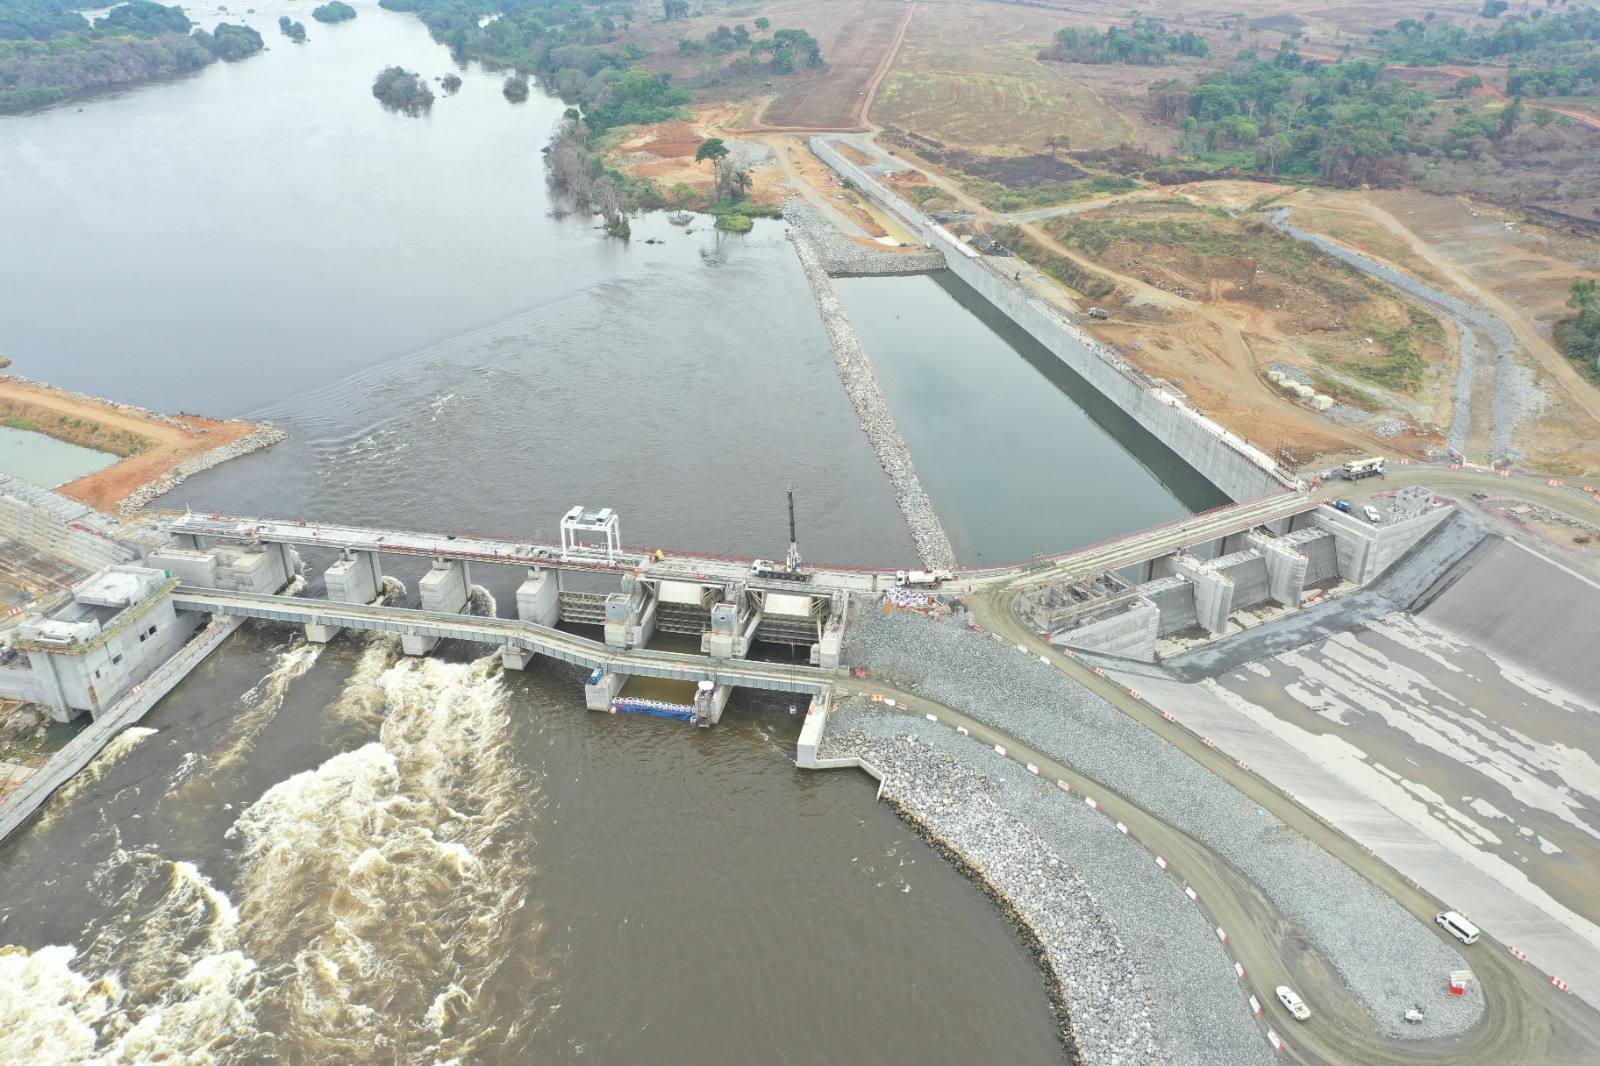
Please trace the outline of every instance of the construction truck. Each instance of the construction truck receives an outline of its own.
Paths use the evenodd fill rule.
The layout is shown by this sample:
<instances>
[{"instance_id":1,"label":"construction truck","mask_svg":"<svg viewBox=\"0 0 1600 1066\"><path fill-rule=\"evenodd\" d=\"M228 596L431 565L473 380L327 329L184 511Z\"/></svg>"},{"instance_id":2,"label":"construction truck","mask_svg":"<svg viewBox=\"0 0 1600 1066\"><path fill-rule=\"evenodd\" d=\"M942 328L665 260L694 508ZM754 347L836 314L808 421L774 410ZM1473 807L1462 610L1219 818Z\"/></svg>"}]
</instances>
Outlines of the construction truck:
<instances>
[{"instance_id":1,"label":"construction truck","mask_svg":"<svg viewBox=\"0 0 1600 1066\"><path fill-rule=\"evenodd\" d=\"M1355 460L1344 463L1339 469L1340 476L1347 480L1357 480L1374 476L1384 477L1385 458L1379 457L1372 457L1367 459Z\"/></svg>"},{"instance_id":2,"label":"construction truck","mask_svg":"<svg viewBox=\"0 0 1600 1066\"><path fill-rule=\"evenodd\" d=\"M951 580L955 577L952 571L940 569L930 571L920 570L896 572L896 586L902 588L913 588L930 589L937 588L942 582Z\"/></svg>"}]
</instances>

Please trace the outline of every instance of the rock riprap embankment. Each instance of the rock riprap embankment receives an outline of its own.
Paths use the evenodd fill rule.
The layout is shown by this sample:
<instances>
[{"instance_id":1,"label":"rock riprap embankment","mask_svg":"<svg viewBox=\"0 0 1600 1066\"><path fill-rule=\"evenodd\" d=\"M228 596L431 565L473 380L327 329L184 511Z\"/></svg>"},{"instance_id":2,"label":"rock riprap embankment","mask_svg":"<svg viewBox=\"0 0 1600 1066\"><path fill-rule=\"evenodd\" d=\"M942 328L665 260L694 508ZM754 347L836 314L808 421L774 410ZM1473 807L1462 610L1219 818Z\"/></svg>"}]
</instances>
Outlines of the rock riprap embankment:
<instances>
[{"instance_id":1,"label":"rock riprap embankment","mask_svg":"<svg viewBox=\"0 0 1600 1066\"><path fill-rule=\"evenodd\" d=\"M1046 847L1030 829L991 799L992 783L965 763L909 734L887 742L855 730L832 737L828 749L829 757L858 756L882 768L887 775L883 795L915 829L992 896L1034 952L1046 974L1069 1057L1090 1066L1162 1060L1138 976L1123 947L1102 917L1081 878Z\"/></svg>"},{"instance_id":2,"label":"rock riprap embankment","mask_svg":"<svg viewBox=\"0 0 1600 1066\"><path fill-rule=\"evenodd\" d=\"M935 249L898 250L887 248L872 248L845 236L802 203L791 201L783 207L784 218L791 226L794 239L803 240L811 245L823 267L830 275L864 276L916 274L942 269L946 266L943 255Z\"/></svg>"},{"instance_id":3,"label":"rock riprap embankment","mask_svg":"<svg viewBox=\"0 0 1600 1066\"><path fill-rule=\"evenodd\" d=\"M122 501L119 506L120 512L127 514L138 511L158 497L174 488L189 477L233 459L270 446L286 438L287 434L269 423L262 423L251 434L180 463L169 471L140 487Z\"/></svg>"},{"instance_id":4,"label":"rock riprap embankment","mask_svg":"<svg viewBox=\"0 0 1600 1066\"><path fill-rule=\"evenodd\" d=\"M1294 922L1389 1037L1422 1039L1455 1035L1469 1030L1483 1013L1483 998L1475 981L1463 997L1439 996L1450 971L1470 968L1464 958L1377 887L1297 831L1263 811L1232 786L1038 657L960 627L902 614L885 615L865 610L853 613L844 648L844 661L988 724L1076 770L1194 838L1242 872L1287 920ZM1429 1005L1424 1023L1404 1023L1403 1012L1421 1000Z\"/></svg>"},{"instance_id":5,"label":"rock riprap embankment","mask_svg":"<svg viewBox=\"0 0 1600 1066\"><path fill-rule=\"evenodd\" d=\"M823 754L859 756L888 773L884 794L949 853L978 841L982 856L963 854L957 862L992 893L1005 895L1002 905L1047 958L1042 961L1048 978L1062 980L1057 992L1087 1064L1163 1062L1164 1066L1269 1066L1273 1061L1262 1026L1252 1015L1232 963L1201 911L1183 893L1180 881L1158 867L1142 846L1117 830L1112 821L1064 791L947 726L896 713L859 699L845 702L836 710ZM985 818L1026 832L981 833ZM1074 888L1065 900L1049 889L1059 882ZM1043 879L1026 876L1032 870L1045 870Z\"/></svg>"},{"instance_id":6,"label":"rock riprap embankment","mask_svg":"<svg viewBox=\"0 0 1600 1066\"><path fill-rule=\"evenodd\" d=\"M813 292L828 336L837 371L865 432L893 486L898 505L906 518L920 559L928 568L952 568L957 564L951 543L918 477L911 456L884 399L870 363L832 283L813 246L804 239L797 239L791 234L801 265Z\"/></svg>"}]
</instances>

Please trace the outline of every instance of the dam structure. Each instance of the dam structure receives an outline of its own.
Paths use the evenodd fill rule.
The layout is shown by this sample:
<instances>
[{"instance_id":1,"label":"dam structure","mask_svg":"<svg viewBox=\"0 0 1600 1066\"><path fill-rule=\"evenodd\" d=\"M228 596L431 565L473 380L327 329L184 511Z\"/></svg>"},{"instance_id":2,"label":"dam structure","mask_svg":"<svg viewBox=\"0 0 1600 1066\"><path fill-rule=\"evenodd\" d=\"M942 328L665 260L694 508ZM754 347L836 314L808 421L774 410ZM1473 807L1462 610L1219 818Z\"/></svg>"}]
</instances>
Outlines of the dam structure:
<instances>
[{"instance_id":1,"label":"dam structure","mask_svg":"<svg viewBox=\"0 0 1600 1066\"><path fill-rule=\"evenodd\" d=\"M899 195L874 173L902 169L905 165L883 159L876 147L860 139L850 139L851 148L878 158L876 164L857 164L839 151L840 134L821 134L809 138L810 149L844 181L932 249L941 253L948 269L1226 495L1236 502L1286 488L1300 487L1298 475L1274 457L1200 412L1170 383L1147 375L1096 341L982 253L961 241L917 206Z\"/></svg>"},{"instance_id":2,"label":"dam structure","mask_svg":"<svg viewBox=\"0 0 1600 1066\"><path fill-rule=\"evenodd\" d=\"M89 715L90 727L4 802L4 826L15 826L120 730L136 722L247 618L299 625L310 642L328 642L344 629L395 634L406 655L428 655L445 639L492 647L506 669L525 669L536 654L582 667L585 707L600 712L645 711L708 726L718 723L735 687L808 695L811 715L825 723L835 684L845 676L840 655L849 614L904 600L1016 594L1019 613L1057 643L1148 658L1158 637L1195 624L1220 633L1230 613L1269 598L1293 608L1312 584L1335 575L1355 586L1369 582L1429 533L1451 509L1425 489L1412 489L1382 524L1355 520L1310 493L1284 489L1069 552L1010 565L935 572L802 565L796 545L785 562L635 549L623 545L616 511L575 506L562 517L559 541L462 533L411 531L215 513L148 512L126 521L67 506L52 494L6 479L0 481L0 546L17 559L49 559L48 573L73 579L0 621L0 697L36 704L61 723ZM522 568L512 619L474 613L473 566ZM393 602L398 584L383 572L387 560L427 561L412 606ZM632 695L624 688L633 678L675 681L682 698ZM322 598L301 595L302 552L321 563ZM804 651L804 661L768 661L752 655L767 645ZM658 634L699 643L699 652L650 648ZM564 626L591 627L589 637Z\"/></svg>"}]
</instances>

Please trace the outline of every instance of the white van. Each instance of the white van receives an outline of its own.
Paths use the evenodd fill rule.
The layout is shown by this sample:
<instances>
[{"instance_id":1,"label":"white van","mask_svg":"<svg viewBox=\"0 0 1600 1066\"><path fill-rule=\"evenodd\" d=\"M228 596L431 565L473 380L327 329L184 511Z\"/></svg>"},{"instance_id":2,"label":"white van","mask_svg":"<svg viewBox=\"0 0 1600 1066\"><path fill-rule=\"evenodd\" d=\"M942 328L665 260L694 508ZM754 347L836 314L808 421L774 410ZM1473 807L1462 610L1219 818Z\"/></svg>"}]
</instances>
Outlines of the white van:
<instances>
[{"instance_id":1,"label":"white van","mask_svg":"<svg viewBox=\"0 0 1600 1066\"><path fill-rule=\"evenodd\" d=\"M1466 944L1473 944L1479 939L1480 931L1473 923L1464 916L1454 911L1447 911L1436 915L1436 922L1446 930Z\"/></svg>"}]
</instances>

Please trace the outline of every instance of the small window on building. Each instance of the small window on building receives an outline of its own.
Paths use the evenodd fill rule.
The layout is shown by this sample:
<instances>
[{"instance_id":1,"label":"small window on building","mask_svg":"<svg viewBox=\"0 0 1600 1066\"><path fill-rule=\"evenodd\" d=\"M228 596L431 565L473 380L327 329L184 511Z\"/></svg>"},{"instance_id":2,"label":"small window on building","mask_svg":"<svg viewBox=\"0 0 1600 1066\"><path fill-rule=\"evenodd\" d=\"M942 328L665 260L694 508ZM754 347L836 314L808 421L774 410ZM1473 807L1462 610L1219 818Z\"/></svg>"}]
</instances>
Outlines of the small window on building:
<instances>
[{"instance_id":1,"label":"small window on building","mask_svg":"<svg viewBox=\"0 0 1600 1066\"><path fill-rule=\"evenodd\" d=\"M114 655L111 661L113 665L120 664L123 658L122 654Z\"/></svg>"},{"instance_id":2,"label":"small window on building","mask_svg":"<svg viewBox=\"0 0 1600 1066\"><path fill-rule=\"evenodd\" d=\"M139 636L140 643L146 641L148 637L148 633L141 633Z\"/></svg>"},{"instance_id":3,"label":"small window on building","mask_svg":"<svg viewBox=\"0 0 1600 1066\"><path fill-rule=\"evenodd\" d=\"M94 670L94 678L99 679L101 675L100 670Z\"/></svg>"},{"instance_id":4,"label":"small window on building","mask_svg":"<svg viewBox=\"0 0 1600 1066\"><path fill-rule=\"evenodd\" d=\"M148 634L153 635L157 632L157 625L151 625L148 630Z\"/></svg>"}]
</instances>

